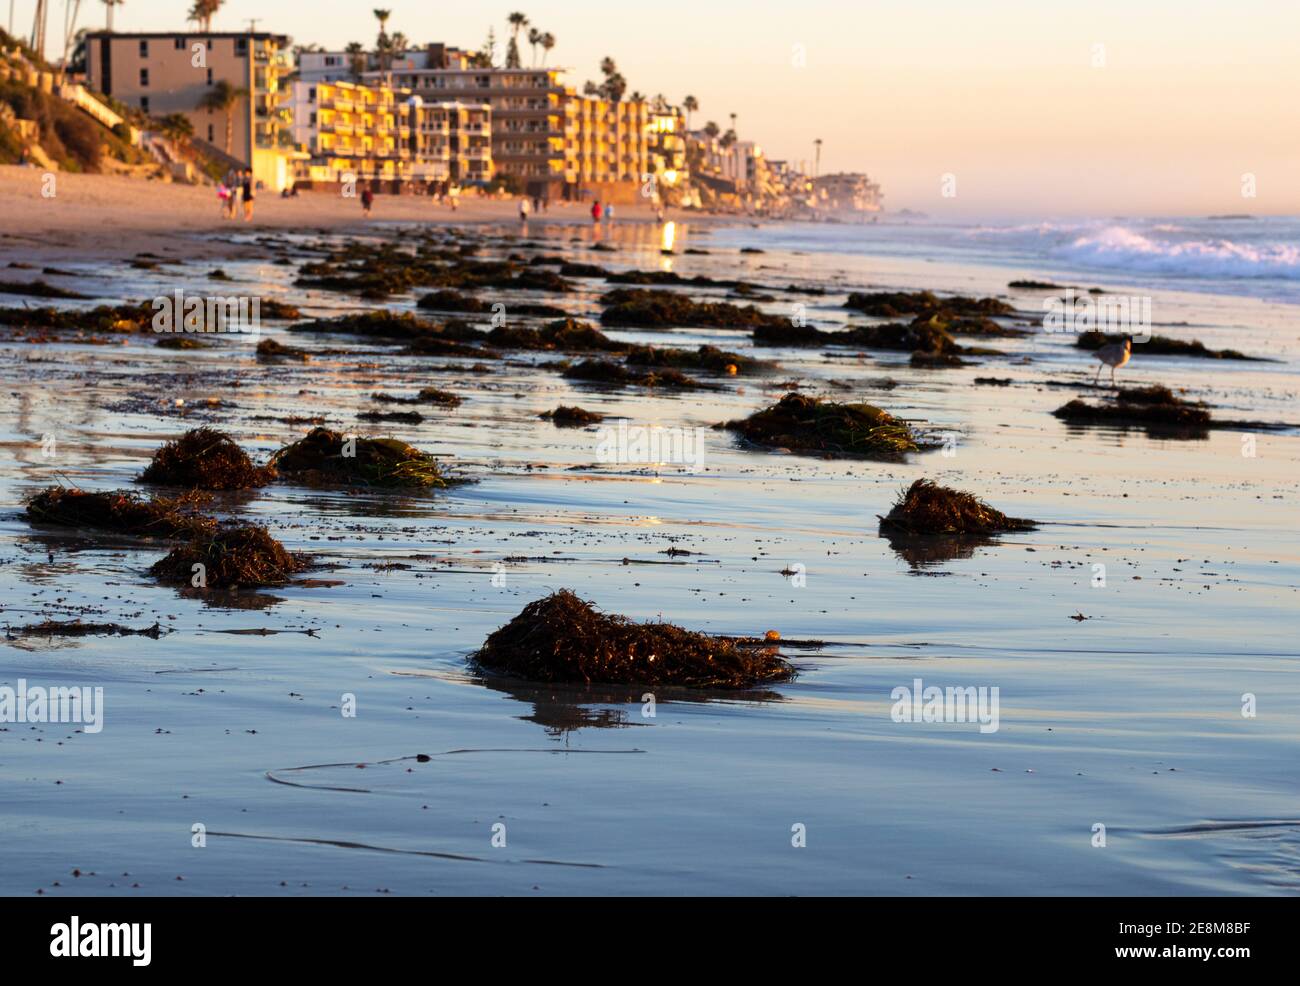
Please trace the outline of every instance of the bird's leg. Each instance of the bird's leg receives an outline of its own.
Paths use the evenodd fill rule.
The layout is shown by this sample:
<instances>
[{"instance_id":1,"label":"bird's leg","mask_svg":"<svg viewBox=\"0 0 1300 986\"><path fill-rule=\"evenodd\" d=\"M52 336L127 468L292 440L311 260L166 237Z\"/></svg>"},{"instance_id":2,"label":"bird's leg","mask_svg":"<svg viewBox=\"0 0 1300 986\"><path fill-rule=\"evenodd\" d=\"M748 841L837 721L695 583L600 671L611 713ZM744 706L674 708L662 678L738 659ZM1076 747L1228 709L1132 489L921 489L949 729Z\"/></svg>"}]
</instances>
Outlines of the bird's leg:
<instances>
[{"instance_id":1,"label":"bird's leg","mask_svg":"<svg viewBox=\"0 0 1300 986\"><path fill-rule=\"evenodd\" d=\"M1103 363L1099 362L1096 373L1094 379L1094 386L1098 383L1099 379L1100 372L1103 367Z\"/></svg>"}]
</instances>

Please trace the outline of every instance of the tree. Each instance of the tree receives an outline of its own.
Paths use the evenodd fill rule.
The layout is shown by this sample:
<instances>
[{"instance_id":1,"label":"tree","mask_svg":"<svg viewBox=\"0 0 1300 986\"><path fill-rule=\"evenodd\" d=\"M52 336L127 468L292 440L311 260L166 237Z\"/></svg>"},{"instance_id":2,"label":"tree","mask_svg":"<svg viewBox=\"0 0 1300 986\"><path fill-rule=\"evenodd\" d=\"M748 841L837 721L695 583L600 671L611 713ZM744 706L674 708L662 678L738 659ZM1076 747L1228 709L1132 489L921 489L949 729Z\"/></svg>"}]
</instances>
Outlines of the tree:
<instances>
[{"instance_id":1,"label":"tree","mask_svg":"<svg viewBox=\"0 0 1300 986\"><path fill-rule=\"evenodd\" d=\"M699 104L697 99L692 95L687 95L683 102L683 106L687 113L687 130L690 131L690 126L691 114L699 109Z\"/></svg>"},{"instance_id":2,"label":"tree","mask_svg":"<svg viewBox=\"0 0 1300 986\"><path fill-rule=\"evenodd\" d=\"M495 56L496 42L494 29L489 27L483 48L474 54L471 60L474 67L481 68L493 68L495 64Z\"/></svg>"},{"instance_id":3,"label":"tree","mask_svg":"<svg viewBox=\"0 0 1300 986\"><path fill-rule=\"evenodd\" d=\"M411 47L409 41L402 32L395 32L390 38L390 51L394 53L402 53L406 51Z\"/></svg>"},{"instance_id":4,"label":"tree","mask_svg":"<svg viewBox=\"0 0 1300 986\"><path fill-rule=\"evenodd\" d=\"M819 175L821 149L823 142L822 138L817 138L814 140L815 148L815 165L814 178Z\"/></svg>"},{"instance_id":5,"label":"tree","mask_svg":"<svg viewBox=\"0 0 1300 986\"><path fill-rule=\"evenodd\" d=\"M618 72L616 64L611 57L607 56L600 62L600 69L605 78L604 82L599 85L589 82L584 89L586 93L597 95L612 102L618 102L622 99L627 87L626 79Z\"/></svg>"},{"instance_id":6,"label":"tree","mask_svg":"<svg viewBox=\"0 0 1300 986\"><path fill-rule=\"evenodd\" d=\"M367 59L363 43L353 41L346 46L345 50L349 57L349 67L351 76L354 82L359 81L362 73L367 68Z\"/></svg>"},{"instance_id":7,"label":"tree","mask_svg":"<svg viewBox=\"0 0 1300 986\"><path fill-rule=\"evenodd\" d=\"M736 128L737 113L733 112L729 114L731 123L731 130L734 132Z\"/></svg>"},{"instance_id":8,"label":"tree","mask_svg":"<svg viewBox=\"0 0 1300 986\"><path fill-rule=\"evenodd\" d=\"M520 31L530 23L527 17L523 12L513 12L508 15L507 20L512 30L510 41L507 48L506 63L506 68L520 68L521 64L518 45L518 36Z\"/></svg>"},{"instance_id":9,"label":"tree","mask_svg":"<svg viewBox=\"0 0 1300 986\"><path fill-rule=\"evenodd\" d=\"M736 132L732 129L728 129L722 136L719 142L720 146L724 149L730 148L737 140Z\"/></svg>"},{"instance_id":10,"label":"tree","mask_svg":"<svg viewBox=\"0 0 1300 986\"><path fill-rule=\"evenodd\" d=\"M158 122L158 130L168 139L178 144L185 144L193 137L194 129L192 121L183 113L173 113L161 118Z\"/></svg>"},{"instance_id":11,"label":"tree","mask_svg":"<svg viewBox=\"0 0 1300 986\"><path fill-rule=\"evenodd\" d=\"M223 4L224 0L195 0L190 9L187 19L197 22L200 31L206 33L210 31L213 18ZM117 0L120 4L123 0Z\"/></svg>"},{"instance_id":12,"label":"tree","mask_svg":"<svg viewBox=\"0 0 1300 986\"><path fill-rule=\"evenodd\" d=\"M541 32L535 28L530 28L528 35L528 41L532 50L532 67L536 67L537 63L537 48L543 36Z\"/></svg>"},{"instance_id":13,"label":"tree","mask_svg":"<svg viewBox=\"0 0 1300 986\"><path fill-rule=\"evenodd\" d=\"M556 38L552 33L546 32L541 36L540 43L543 49L542 64L545 65L549 53L554 47L556 43Z\"/></svg>"},{"instance_id":14,"label":"tree","mask_svg":"<svg viewBox=\"0 0 1300 986\"><path fill-rule=\"evenodd\" d=\"M713 121L708 121L703 129L704 129L705 134L711 138L717 138L720 132L720 129L717 123Z\"/></svg>"},{"instance_id":15,"label":"tree","mask_svg":"<svg viewBox=\"0 0 1300 986\"><path fill-rule=\"evenodd\" d=\"M234 109L240 100L248 97L248 90L232 86L230 82L224 79L216 82L213 86L200 100L196 108L202 110L210 110L225 113L225 150L227 154L232 154Z\"/></svg>"}]
</instances>

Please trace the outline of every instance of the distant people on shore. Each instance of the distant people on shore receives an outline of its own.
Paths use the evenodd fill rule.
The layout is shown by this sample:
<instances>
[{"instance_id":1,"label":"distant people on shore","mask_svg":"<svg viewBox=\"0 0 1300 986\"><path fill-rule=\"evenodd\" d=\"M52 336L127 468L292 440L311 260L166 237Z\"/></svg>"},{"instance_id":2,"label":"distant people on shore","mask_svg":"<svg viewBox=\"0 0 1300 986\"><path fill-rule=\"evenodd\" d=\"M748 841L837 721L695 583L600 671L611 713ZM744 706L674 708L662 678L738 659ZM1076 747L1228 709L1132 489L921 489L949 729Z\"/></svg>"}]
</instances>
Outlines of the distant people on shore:
<instances>
[{"instance_id":1,"label":"distant people on shore","mask_svg":"<svg viewBox=\"0 0 1300 986\"><path fill-rule=\"evenodd\" d=\"M224 219L230 219L230 199L233 193L233 189L228 184L224 177L217 185L217 192L219 207L219 216Z\"/></svg>"},{"instance_id":2,"label":"distant people on shore","mask_svg":"<svg viewBox=\"0 0 1300 986\"><path fill-rule=\"evenodd\" d=\"M604 217L607 224L612 224L614 219L614 207L612 203L606 205L604 208Z\"/></svg>"},{"instance_id":3,"label":"distant people on shore","mask_svg":"<svg viewBox=\"0 0 1300 986\"><path fill-rule=\"evenodd\" d=\"M530 203L528 197L522 197L519 203L519 216L522 224L527 224L530 213Z\"/></svg>"},{"instance_id":4,"label":"distant people on shore","mask_svg":"<svg viewBox=\"0 0 1300 986\"><path fill-rule=\"evenodd\" d=\"M602 207L600 201L596 199L593 203L591 211L593 222L600 222L602 215Z\"/></svg>"},{"instance_id":5,"label":"distant people on shore","mask_svg":"<svg viewBox=\"0 0 1300 986\"><path fill-rule=\"evenodd\" d=\"M255 181L251 169L244 169L242 184L242 193L244 221L252 221L254 212L255 188Z\"/></svg>"},{"instance_id":6,"label":"distant people on shore","mask_svg":"<svg viewBox=\"0 0 1300 986\"><path fill-rule=\"evenodd\" d=\"M367 218L371 216L374 200L374 193L368 184L362 191L360 198L363 211L363 215Z\"/></svg>"}]
</instances>

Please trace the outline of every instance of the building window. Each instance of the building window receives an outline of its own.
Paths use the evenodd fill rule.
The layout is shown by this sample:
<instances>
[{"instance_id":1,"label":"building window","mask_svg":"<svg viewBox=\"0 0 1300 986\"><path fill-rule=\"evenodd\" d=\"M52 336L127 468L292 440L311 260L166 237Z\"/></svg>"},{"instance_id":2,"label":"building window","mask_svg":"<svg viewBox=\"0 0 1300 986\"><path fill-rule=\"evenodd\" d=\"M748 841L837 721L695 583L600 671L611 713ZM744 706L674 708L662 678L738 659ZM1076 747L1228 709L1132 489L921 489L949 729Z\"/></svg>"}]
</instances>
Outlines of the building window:
<instances>
[{"instance_id":1,"label":"building window","mask_svg":"<svg viewBox=\"0 0 1300 986\"><path fill-rule=\"evenodd\" d=\"M242 37L236 39L235 46L235 50L237 54L247 54L248 46L248 39Z\"/></svg>"},{"instance_id":2,"label":"building window","mask_svg":"<svg viewBox=\"0 0 1300 986\"><path fill-rule=\"evenodd\" d=\"M149 83L149 71L146 67L139 70L139 83L141 87L148 87Z\"/></svg>"},{"instance_id":3,"label":"building window","mask_svg":"<svg viewBox=\"0 0 1300 986\"><path fill-rule=\"evenodd\" d=\"M177 50L184 50L185 46L185 38L181 37L174 38L174 48Z\"/></svg>"},{"instance_id":4,"label":"building window","mask_svg":"<svg viewBox=\"0 0 1300 986\"><path fill-rule=\"evenodd\" d=\"M148 47L148 40L141 40L139 43L139 53L140 57L148 57L149 52Z\"/></svg>"},{"instance_id":5,"label":"building window","mask_svg":"<svg viewBox=\"0 0 1300 986\"><path fill-rule=\"evenodd\" d=\"M140 103L142 112L147 114L150 112L149 97L141 97Z\"/></svg>"},{"instance_id":6,"label":"building window","mask_svg":"<svg viewBox=\"0 0 1300 986\"><path fill-rule=\"evenodd\" d=\"M207 129L208 136L207 137L208 142L213 142L215 139L215 129L213 124L209 123Z\"/></svg>"},{"instance_id":7,"label":"building window","mask_svg":"<svg viewBox=\"0 0 1300 986\"><path fill-rule=\"evenodd\" d=\"M316 87L310 87L309 92L309 102L317 102L317 91Z\"/></svg>"}]
</instances>

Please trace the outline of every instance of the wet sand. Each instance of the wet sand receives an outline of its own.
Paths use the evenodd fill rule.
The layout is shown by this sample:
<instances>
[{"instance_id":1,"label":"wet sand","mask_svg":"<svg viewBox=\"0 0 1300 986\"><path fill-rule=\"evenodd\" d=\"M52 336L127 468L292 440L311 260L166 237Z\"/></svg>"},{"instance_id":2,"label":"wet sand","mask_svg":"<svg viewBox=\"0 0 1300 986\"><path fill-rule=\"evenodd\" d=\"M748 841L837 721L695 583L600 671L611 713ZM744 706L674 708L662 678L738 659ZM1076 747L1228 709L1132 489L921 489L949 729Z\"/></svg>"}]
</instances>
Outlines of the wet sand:
<instances>
[{"instance_id":1,"label":"wet sand","mask_svg":"<svg viewBox=\"0 0 1300 986\"><path fill-rule=\"evenodd\" d=\"M1257 435L1253 458L1236 432L1173 440L1126 429L1067 427L1049 412L1088 387L1096 362L1058 335L993 340L1006 354L953 370L913 370L904 352L763 349L783 370L684 395L573 383L548 366L558 355L514 353L483 375L471 359L411 357L352 337L290 334L277 322L263 333L297 347L355 350L302 363L257 362L251 338L222 337L214 350L167 352L142 335L101 344L0 342L5 466L0 471L0 619L9 626L75 617L170 629L163 637L0 641L0 681L103 685L105 729L8 724L0 734L8 850L0 891L13 894L420 894L465 893L1295 894L1300 885L1300 824L1294 808L1300 700L1294 633L1300 562L1294 539L1300 442L1294 430ZM158 585L143 572L163 546L29 525L22 499L54 481L101 489L128 486L161 441L201 422L227 429L259 460L307 430L287 417L313 414L350 429L374 392L406 393L430 385L466 398L392 433L440 455L476 483L426 496L324 491L284 484L217 498L218 512L264 522L290 549L315 553L329 582L203 602ZM823 641L786 650L800 677L751 695L657 694L651 717L641 688L542 686L475 674L466 658L531 599L567 587L608 611L715 632ZM592 251L589 229L530 223L537 250L592 264L824 287L804 300L809 321L826 329L863 321L840 308L848 289L936 290L1001 296L1030 311L1037 297L1006 291L1006 271L777 250L763 228L678 224L670 258L656 227L629 224L607 235L617 252ZM773 454L706 430L702 468L598 463L598 429L561 430L536 415L572 403L635 423L704 429L774 402L794 378L811 394L872 402L956 443L894 463ZM1290 306L1170 291L1156 295L1164 332L1267 355L1277 362L1243 363L1135 356L1122 381L1181 387L1224 417L1295 421L1300 355ZM894 549L875 529L900 488L923 476L969 490L1040 527L936 558ZM108 252L76 262L67 285L100 299L232 289L207 277L211 262L140 271ZM412 311L410 294L382 304L294 286L295 268L237 255L253 242L216 245L232 283L299 304L310 318L380 307ZM1000 727L893 720L891 691L920 679L927 685L1000 688ZM747 332L609 330L618 340L751 351ZM607 286L587 278L573 295L483 291L484 301L548 301L591 319ZM483 259L525 249L506 239L484 243ZM477 232L516 238L513 221ZM1243 694L1257 696L1259 715L1242 716ZM316 234L293 238L305 259ZM787 298L760 307L785 314Z\"/></svg>"}]
</instances>

